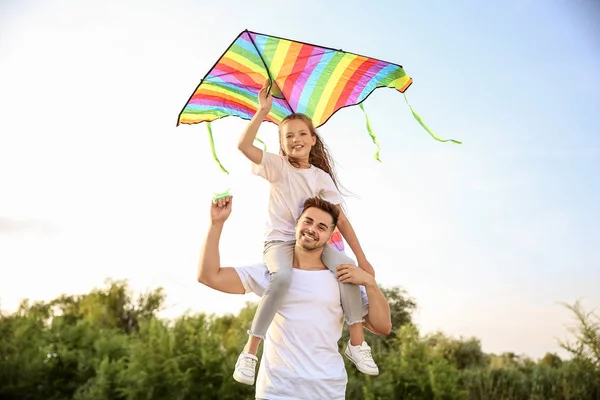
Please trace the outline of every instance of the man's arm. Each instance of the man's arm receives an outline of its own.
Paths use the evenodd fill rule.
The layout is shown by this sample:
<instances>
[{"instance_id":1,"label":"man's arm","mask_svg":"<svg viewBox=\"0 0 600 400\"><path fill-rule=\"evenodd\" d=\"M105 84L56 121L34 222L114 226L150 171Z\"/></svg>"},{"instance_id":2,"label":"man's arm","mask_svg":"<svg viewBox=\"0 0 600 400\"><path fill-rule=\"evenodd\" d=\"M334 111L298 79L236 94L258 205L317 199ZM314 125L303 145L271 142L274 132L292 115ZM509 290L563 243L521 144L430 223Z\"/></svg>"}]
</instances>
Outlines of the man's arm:
<instances>
[{"instance_id":1,"label":"man's arm","mask_svg":"<svg viewBox=\"0 0 600 400\"><path fill-rule=\"evenodd\" d=\"M367 329L375 334L382 335L389 335L392 329L390 307L383 293L377 284L374 277L365 271L350 264L345 264L337 267L337 277L341 283L352 283L357 285L361 285L365 287L369 303L369 312L365 317L365 321L364 325Z\"/></svg>"},{"instance_id":2,"label":"man's arm","mask_svg":"<svg viewBox=\"0 0 600 400\"><path fill-rule=\"evenodd\" d=\"M227 198L223 206L213 204L211 210L211 224L200 255L197 280L201 283L211 288L222 292L234 294L244 294L246 291L238 274L234 268L228 267L221 267L220 263L219 244L221 233L223 229L224 223L231 211L231 198Z\"/></svg>"},{"instance_id":3,"label":"man's arm","mask_svg":"<svg viewBox=\"0 0 600 400\"><path fill-rule=\"evenodd\" d=\"M391 316L389 304L383 293L373 277L372 283L365 285L365 287L369 301L369 311L365 318L364 327L375 334L386 336L390 334L392 329Z\"/></svg>"}]
</instances>

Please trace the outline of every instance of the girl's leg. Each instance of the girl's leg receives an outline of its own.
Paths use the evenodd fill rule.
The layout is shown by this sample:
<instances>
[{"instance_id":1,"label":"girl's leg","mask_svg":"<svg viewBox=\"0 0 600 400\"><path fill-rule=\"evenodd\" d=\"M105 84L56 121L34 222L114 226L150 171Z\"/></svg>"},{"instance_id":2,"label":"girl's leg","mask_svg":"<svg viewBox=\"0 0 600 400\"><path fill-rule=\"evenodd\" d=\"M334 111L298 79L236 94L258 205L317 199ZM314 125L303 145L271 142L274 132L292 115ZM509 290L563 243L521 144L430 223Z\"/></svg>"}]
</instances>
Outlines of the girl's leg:
<instances>
[{"instance_id":1,"label":"girl's leg","mask_svg":"<svg viewBox=\"0 0 600 400\"><path fill-rule=\"evenodd\" d=\"M254 385L256 364L258 360L256 355L260 341L264 339L267 330L273 319L290 284L292 271L293 253L295 242L272 241L265 243L264 258L270 273L270 282L268 287L261 299L254 317L251 329L248 332L249 338L244 350L239 356L237 360L233 377L238 382L249 385Z\"/></svg>"},{"instance_id":2,"label":"girl's leg","mask_svg":"<svg viewBox=\"0 0 600 400\"><path fill-rule=\"evenodd\" d=\"M368 375L379 375L379 370L372 357L371 350L365 340L363 326L363 317L362 294L358 285L346 283L339 283L342 308L343 308L350 335L350 340L344 353L348 359L354 363L359 371ZM355 265L355 262L341 251L337 250L334 246L329 244L325 248L322 256L322 260L329 270L335 273L338 266L344 264L348 264Z\"/></svg>"},{"instance_id":3,"label":"girl's leg","mask_svg":"<svg viewBox=\"0 0 600 400\"><path fill-rule=\"evenodd\" d=\"M294 241L274 241L265 243L264 258L270 273L270 282L268 287L260 301L254 317L251 329L248 331L249 339L245 347L244 351L251 354L256 355L260 341L264 339L266 332L282 302L284 296L287 292L291 281L293 257Z\"/></svg>"},{"instance_id":4,"label":"girl's leg","mask_svg":"<svg viewBox=\"0 0 600 400\"><path fill-rule=\"evenodd\" d=\"M342 307L345 315L346 322L349 328L350 338L351 345L359 345L364 341L362 297L360 289L358 285L347 283L339 283L341 300ZM343 252L338 250L333 245L327 244L322 255L322 260L326 267L335 274L338 266L344 264L348 264L357 265L354 261Z\"/></svg>"}]
</instances>

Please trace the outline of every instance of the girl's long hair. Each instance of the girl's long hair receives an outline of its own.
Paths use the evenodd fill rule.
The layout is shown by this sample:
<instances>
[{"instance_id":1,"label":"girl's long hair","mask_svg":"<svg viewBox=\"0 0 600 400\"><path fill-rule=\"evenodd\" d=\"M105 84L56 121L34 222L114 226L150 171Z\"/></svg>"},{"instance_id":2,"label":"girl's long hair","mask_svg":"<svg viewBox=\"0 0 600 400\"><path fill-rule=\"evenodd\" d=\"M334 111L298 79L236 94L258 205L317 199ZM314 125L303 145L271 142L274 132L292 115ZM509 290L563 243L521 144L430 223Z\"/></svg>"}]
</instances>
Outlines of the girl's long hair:
<instances>
[{"instance_id":1,"label":"girl's long hair","mask_svg":"<svg viewBox=\"0 0 600 400\"><path fill-rule=\"evenodd\" d=\"M285 152L282 141L281 134L281 128L285 122L292 120L301 120L307 125L312 136L316 138L315 144L312 148L309 155L309 163L314 166L319 168L326 172L332 179L338 190L343 194L348 194L348 192L339 182L334 166L334 161L323 141L317 132L311 119L307 115L300 113L292 113L284 118L279 126L280 154L284 156L287 156L291 164L296 167L299 167L299 163L287 154Z\"/></svg>"}]
</instances>

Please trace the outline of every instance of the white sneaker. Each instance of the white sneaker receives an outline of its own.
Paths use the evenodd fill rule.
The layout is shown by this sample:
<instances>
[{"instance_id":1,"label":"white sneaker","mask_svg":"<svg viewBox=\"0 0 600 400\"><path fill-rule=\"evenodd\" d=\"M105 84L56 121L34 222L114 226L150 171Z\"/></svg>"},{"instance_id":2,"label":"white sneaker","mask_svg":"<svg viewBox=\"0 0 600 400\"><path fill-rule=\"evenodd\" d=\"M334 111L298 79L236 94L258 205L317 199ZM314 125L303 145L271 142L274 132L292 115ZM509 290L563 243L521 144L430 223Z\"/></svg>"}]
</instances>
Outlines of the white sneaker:
<instances>
[{"instance_id":1,"label":"white sneaker","mask_svg":"<svg viewBox=\"0 0 600 400\"><path fill-rule=\"evenodd\" d=\"M257 357L251 354L243 352L240 355L237 360L234 372L233 377L237 382L248 385L253 385L255 378L255 370L258 359Z\"/></svg>"},{"instance_id":2,"label":"white sneaker","mask_svg":"<svg viewBox=\"0 0 600 400\"><path fill-rule=\"evenodd\" d=\"M351 345L349 340L346 349L344 353L347 358L352 362L353 362L359 371L367 375L375 376L379 374L379 370L373 359L370 347L364 340L360 346L355 346Z\"/></svg>"}]
</instances>

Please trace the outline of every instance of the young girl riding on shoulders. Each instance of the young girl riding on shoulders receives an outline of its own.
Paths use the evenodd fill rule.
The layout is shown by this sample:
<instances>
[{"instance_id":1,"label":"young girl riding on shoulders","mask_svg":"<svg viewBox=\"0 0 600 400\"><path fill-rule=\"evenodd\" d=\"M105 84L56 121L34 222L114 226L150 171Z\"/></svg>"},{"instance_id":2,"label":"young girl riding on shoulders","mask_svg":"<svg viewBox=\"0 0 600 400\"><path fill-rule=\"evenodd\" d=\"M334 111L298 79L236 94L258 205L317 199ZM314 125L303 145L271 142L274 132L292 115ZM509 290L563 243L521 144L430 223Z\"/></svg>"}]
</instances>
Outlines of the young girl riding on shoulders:
<instances>
[{"instance_id":1,"label":"young girl riding on shoulders","mask_svg":"<svg viewBox=\"0 0 600 400\"><path fill-rule=\"evenodd\" d=\"M343 200L332 168L333 163L310 118L303 114L292 114L286 117L279 126L280 155L266 152L253 145L260 124L268 115L272 105L272 98L267 88L268 80L259 92L259 108L240 138L238 148L253 164L253 172L270 182L270 195L268 211L267 230L265 235L264 260L270 273L270 283L258 306L244 351L239 356L233 376L236 381L250 385L254 384L258 347L274 317L290 285L295 241L295 226L305 200L310 197L318 196L336 205L340 212L338 228L359 261L357 266L374 275L373 268L367 260L351 225L340 207ZM363 327L363 309L360 289L357 285L340 283L341 302L350 334L350 340L344 353L361 372L370 375L376 375L380 372L372 357L370 348L365 341ZM326 267L335 274L338 266L342 264L356 264L353 260L329 243L323 251L322 260Z\"/></svg>"}]
</instances>

